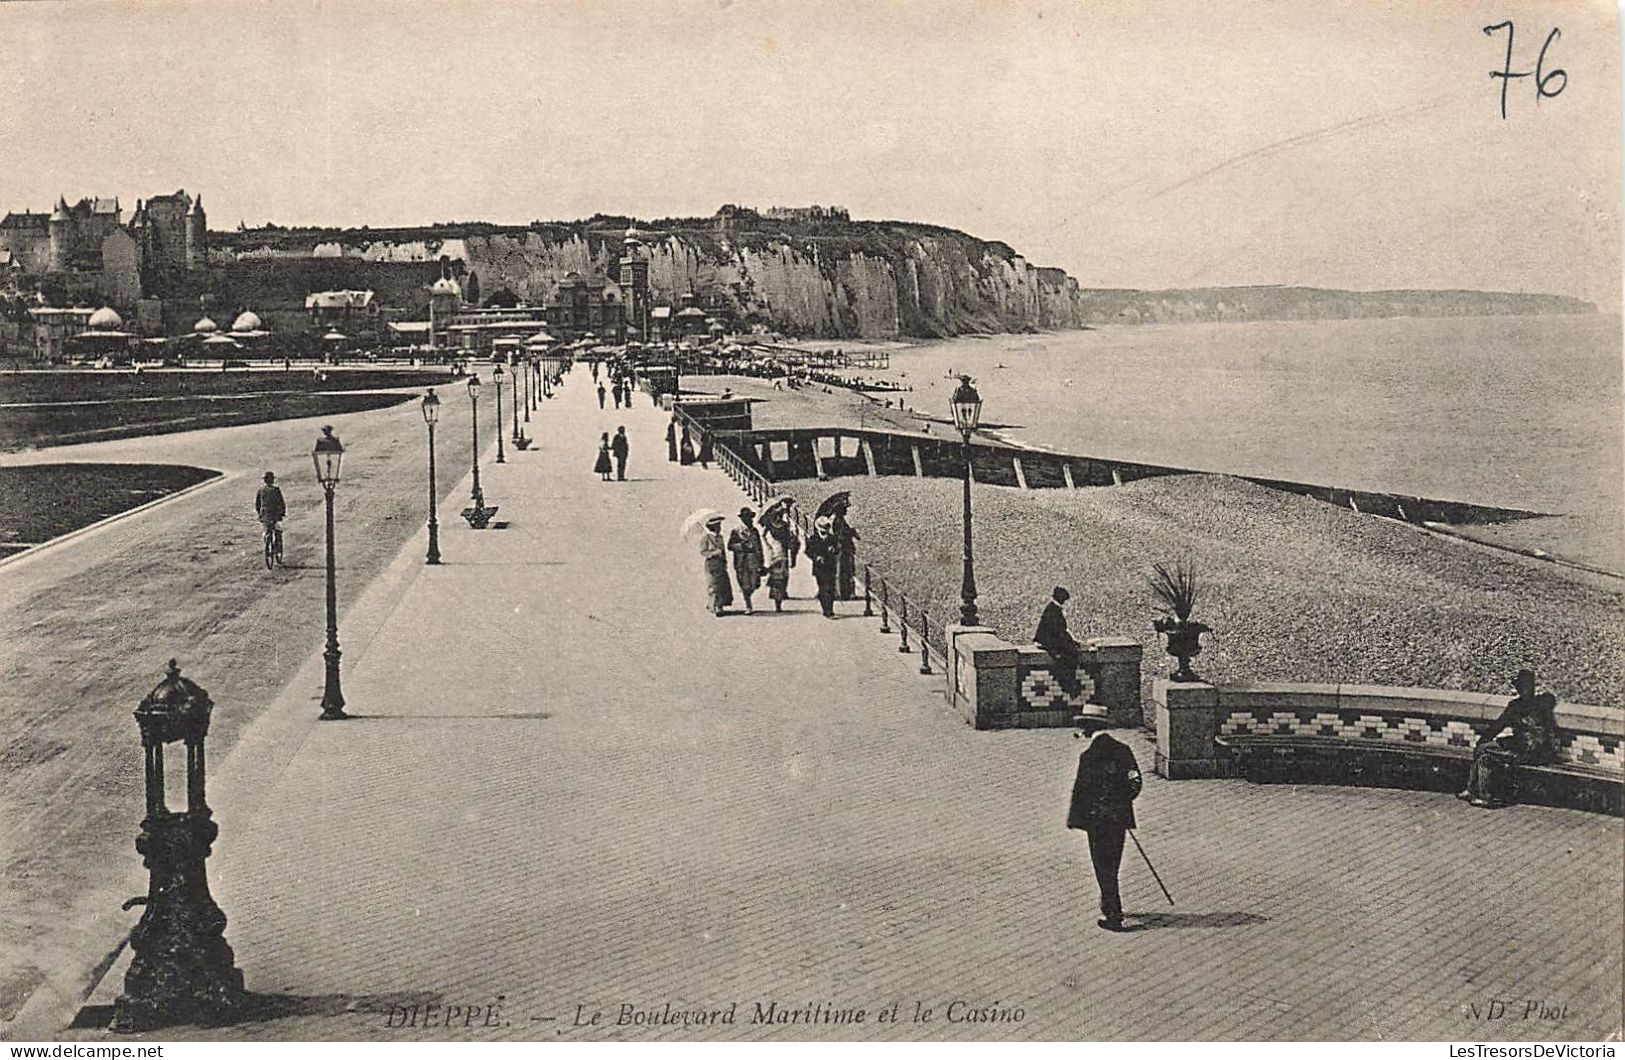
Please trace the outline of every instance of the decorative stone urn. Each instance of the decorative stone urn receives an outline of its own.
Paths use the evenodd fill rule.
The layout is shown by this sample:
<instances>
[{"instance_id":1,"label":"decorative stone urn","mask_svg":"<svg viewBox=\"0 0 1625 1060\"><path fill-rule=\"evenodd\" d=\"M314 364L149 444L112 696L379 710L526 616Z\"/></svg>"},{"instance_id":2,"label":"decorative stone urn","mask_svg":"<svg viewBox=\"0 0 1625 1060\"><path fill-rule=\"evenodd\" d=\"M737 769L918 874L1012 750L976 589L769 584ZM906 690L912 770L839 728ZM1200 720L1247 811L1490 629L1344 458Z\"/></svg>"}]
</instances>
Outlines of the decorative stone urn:
<instances>
[{"instance_id":1,"label":"decorative stone urn","mask_svg":"<svg viewBox=\"0 0 1625 1060\"><path fill-rule=\"evenodd\" d=\"M1170 677L1174 682L1194 682L1202 680L1190 667L1190 660L1201 653L1200 635L1212 629L1199 621L1165 617L1154 620L1154 629L1167 638L1166 653L1178 660L1178 667Z\"/></svg>"}]
</instances>

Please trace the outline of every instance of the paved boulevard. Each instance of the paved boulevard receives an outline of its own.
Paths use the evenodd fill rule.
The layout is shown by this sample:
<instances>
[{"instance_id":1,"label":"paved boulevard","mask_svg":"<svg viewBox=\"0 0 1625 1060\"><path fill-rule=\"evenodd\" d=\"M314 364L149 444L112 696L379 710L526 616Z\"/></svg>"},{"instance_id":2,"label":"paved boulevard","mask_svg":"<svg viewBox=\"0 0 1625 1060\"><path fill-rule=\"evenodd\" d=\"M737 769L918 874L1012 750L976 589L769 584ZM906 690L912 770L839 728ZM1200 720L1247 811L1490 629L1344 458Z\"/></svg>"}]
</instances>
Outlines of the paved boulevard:
<instances>
[{"instance_id":1,"label":"paved boulevard","mask_svg":"<svg viewBox=\"0 0 1625 1060\"><path fill-rule=\"evenodd\" d=\"M667 464L659 412L597 410L580 368L544 417L542 450L487 469L486 486L508 528L475 534L454 519L463 491L443 506L445 567L422 567L422 536L412 538L346 614L345 690L355 721L317 724L319 628L298 642L309 655L282 693L242 721L210 795L223 829L210 870L249 989L265 996L262 1017L222 1031L165 1033L270 1039L517 1038L1573 1038L1606 1035L1620 1024L1619 822L1576 812L1523 808L1487 815L1429 793L1149 781L1139 811L1144 839L1181 904L1170 911L1140 865L1124 863L1125 903L1147 929L1117 936L1098 931L1083 840L1061 828L1076 750L1067 732L975 733L947 713L938 685L852 609L837 623L819 618L802 568L791 612L713 619L704 611L697 557L675 528L695 506L737 510L742 498L721 473ZM255 652L190 655L157 637L108 709L135 753L127 710L173 649L231 715L242 697L220 695ZM129 842L139 805L127 782L104 818L120 857L101 866L125 896L141 883ZM633 439L632 482L601 484L590 470L598 433L623 422ZM1497 998L1566 1003L1561 1021L1472 1021ZM657 1012L736 1010L732 1025L620 1025L622 1006ZM758 1008L865 1010L865 1024L753 1023ZM398 1028L415 1006L419 1019L457 1007L457 1027ZM110 1002L123 975L121 958L91 1000Z\"/></svg>"}]
</instances>

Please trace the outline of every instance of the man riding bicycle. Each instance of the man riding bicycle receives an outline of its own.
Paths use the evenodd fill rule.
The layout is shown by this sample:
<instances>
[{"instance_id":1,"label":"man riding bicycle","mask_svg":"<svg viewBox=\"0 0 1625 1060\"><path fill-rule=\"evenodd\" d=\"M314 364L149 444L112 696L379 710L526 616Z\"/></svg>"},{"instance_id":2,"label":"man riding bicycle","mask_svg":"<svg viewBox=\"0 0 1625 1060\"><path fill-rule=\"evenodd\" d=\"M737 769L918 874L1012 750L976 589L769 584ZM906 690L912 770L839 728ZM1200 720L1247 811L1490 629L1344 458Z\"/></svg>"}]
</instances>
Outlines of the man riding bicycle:
<instances>
[{"instance_id":1,"label":"man riding bicycle","mask_svg":"<svg viewBox=\"0 0 1625 1060\"><path fill-rule=\"evenodd\" d=\"M275 474L268 471L264 474L264 485L256 492L255 509L259 520L264 527L267 552L268 557L274 555L279 558L281 553L281 531L278 525L286 514L286 507L282 492L275 482Z\"/></svg>"}]
</instances>

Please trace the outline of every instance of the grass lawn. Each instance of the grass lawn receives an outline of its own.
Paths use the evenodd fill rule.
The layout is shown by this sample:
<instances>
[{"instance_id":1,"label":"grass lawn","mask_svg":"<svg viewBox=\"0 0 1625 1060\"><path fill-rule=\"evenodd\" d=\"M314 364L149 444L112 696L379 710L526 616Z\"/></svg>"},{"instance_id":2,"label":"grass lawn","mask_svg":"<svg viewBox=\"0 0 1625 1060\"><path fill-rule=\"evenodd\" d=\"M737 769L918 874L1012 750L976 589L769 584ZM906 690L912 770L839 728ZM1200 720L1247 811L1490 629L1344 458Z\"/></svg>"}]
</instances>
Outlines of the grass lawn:
<instances>
[{"instance_id":1,"label":"grass lawn","mask_svg":"<svg viewBox=\"0 0 1625 1060\"><path fill-rule=\"evenodd\" d=\"M186 466L142 464L65 464L0 467L0 557L15 553L219 475L218 471Z\"/></svg>"},{"instance_id":2,"label":"grass lawn","mask_svg":"<svg viewBox=\"0 0 1625 1060\"><path fill-rule=\"evenodd\" d=\"M176 397L150 401L138 400L22 406L4 409L0 416L0 450L15 450L82 442L97 441L296 418L375 410L418 398L414 391L401 393L325 394L287 392L252 396Z\"/></svg>"},{"instance_id":3,"label":"grass lawn","mask_svg":"<svg viewBox=\"0 0 1625 1060\"><path fill-rule=\"evenodd\" d=\"M138 374L130 371L62 370L0 373L0 403L127 400L138 398L183 397L276 393L309 393L372 389L415 388L448 384L452 379L447 369L386 369L329 367L318 377L308 365L288 371L145 369Z\"/></svg>"},{"instance_id":4,"label":"grass lawn","mask_svg":"<svg viewBox=\"0 0 1625 1060\"><path fill-rule=\"evenodd\" d=\"M1166 675L1172 666L1150 624L1157 613L1145 580L1152 563L1192 559L1204 578L1195 616L1214 628L1193 667L1208 678L1364 683L1461 689L1510 695L1509 676L1526 665L1562 700L1625 706L1625 594L1613 580L1579 575L1224 476L1191 475L1144 480L1113 488L1026 491L990 486L974 487L974 541L981 621L1015 643L1030 643L1042 607L1056 584L1070 588L1069 621L1075 636L1127 635L1143 642L1146 677ZM909 595L911 609L927 605L933 626L957 619L961 570L961 485L949 479L859 478L781 483L809 509L836 489L852 490L852 522L862 535L859 556Z\"/></svg>"}]
</instances>

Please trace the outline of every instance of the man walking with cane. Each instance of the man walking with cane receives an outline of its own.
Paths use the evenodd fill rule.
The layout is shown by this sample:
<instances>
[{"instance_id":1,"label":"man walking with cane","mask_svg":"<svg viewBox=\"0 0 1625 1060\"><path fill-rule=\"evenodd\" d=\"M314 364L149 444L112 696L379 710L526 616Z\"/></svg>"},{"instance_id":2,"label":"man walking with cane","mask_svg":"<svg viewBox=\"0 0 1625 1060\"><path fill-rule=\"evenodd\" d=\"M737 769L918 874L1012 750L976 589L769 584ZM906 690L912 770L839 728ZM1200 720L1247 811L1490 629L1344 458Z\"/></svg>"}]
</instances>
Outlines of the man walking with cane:
<instances>
[{"instance_id":1,"label":"man walking with cane","mask_svg":"<svg viewBox=\"0 0 1625 1060\"><path fill-rule=\"evenodd\" d=\"M1107 725L1106 709L1099 704L1087 704L1074 720L1087 743L1080 757L1066 827L1088 833L1090 855L1099 890L1102 917L1097 926L1113 932L1125 931L1118 879L1127 832L1136 826L1132 803L1142 789L1142 777L1132 751L1104 731Z\"/></svg>"}]
</instances>

